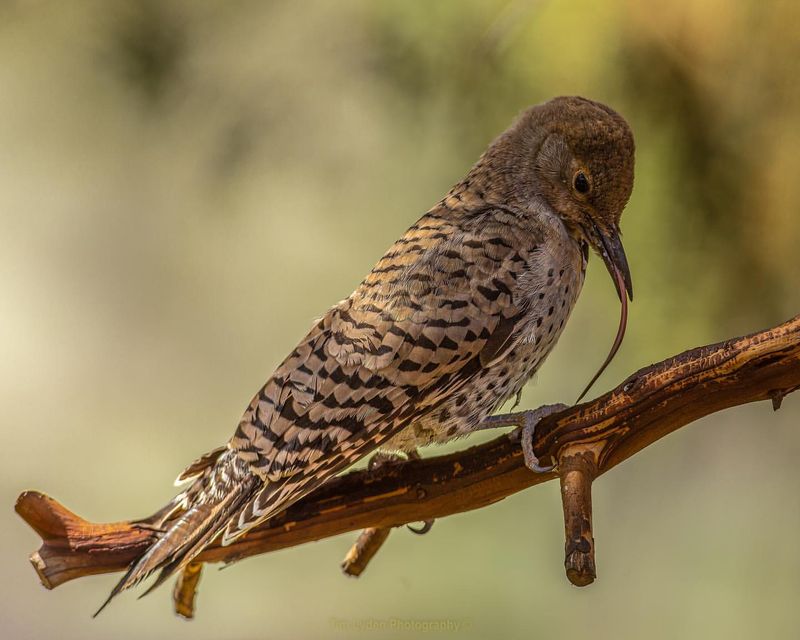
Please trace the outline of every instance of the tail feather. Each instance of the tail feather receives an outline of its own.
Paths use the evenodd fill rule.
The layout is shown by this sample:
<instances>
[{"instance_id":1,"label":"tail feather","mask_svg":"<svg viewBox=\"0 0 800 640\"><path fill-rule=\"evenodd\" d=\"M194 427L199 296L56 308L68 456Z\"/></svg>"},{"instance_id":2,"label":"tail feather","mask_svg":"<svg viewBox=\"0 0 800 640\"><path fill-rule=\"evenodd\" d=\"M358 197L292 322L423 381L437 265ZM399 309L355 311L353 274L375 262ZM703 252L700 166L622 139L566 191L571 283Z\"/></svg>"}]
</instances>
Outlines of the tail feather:
<instances>
[{"instance_id":1,"label":"tail feather","mask_svg":"<svg viewBox=\"0 0 800 640\"><path fill-rule=\"evenodd\" d=\"M202 484L194 491L190 491L191 501L187 506L187 510L174 521L159 538L129 569L113 589L106 600L94 615L98 615L117 594L138 584L160 569L161 573L145 595L161 584L172 575L182 569L204 549L226 526L237 515L239 510L262 482L231 451L220 456L214 465L194 482Z\"/></svg>"}]
</instances>

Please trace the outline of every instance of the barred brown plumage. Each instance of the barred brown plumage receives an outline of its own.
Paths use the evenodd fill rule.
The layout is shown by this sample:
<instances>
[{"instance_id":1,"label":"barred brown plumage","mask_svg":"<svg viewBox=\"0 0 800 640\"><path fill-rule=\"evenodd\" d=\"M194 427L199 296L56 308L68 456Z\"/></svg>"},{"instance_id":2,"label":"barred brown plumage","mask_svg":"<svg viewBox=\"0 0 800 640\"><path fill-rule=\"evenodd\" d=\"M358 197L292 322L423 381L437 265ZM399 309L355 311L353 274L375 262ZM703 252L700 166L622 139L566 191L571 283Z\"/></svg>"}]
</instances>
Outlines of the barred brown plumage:
<instances>
[{"instance_id":1,"label":"barred brown plumage","mask_svg":"<svg viewBox=\"0 0 800 640\"><path fill-rule=\"evenodd\" d=\"M528 110L488 148L466 177L392 246L352 295L329 310L287 357L253 399L228 445L196 461L181 475L192 483L149 522L164 530L155 544L131 567L108 599L160 569L156 584L183 567L219 534L228 543L379 447L405 451L472 432L506 400L517 394L553 349L583 285L589 246L600 254L614 277L621 300L632 294L630 276L619 236L618 220L632 190L634 145L626 122L607 106L578 97L558 98Z\"/></svg>"}]
</instances>

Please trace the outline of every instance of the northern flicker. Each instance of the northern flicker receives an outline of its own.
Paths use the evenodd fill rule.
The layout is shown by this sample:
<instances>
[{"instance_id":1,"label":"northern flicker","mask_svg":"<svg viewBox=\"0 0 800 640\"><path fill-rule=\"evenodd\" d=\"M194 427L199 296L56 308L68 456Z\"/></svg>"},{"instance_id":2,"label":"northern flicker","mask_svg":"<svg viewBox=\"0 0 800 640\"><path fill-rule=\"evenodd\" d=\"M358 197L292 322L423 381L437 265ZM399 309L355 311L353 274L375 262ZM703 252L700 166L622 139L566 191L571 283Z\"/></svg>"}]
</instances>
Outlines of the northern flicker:
<instances>
[{"instance_id":1,"label":"northern flicker","mask_svg":"<svg viewBox=\"0 0 800 640\"><path fill-rule=\"evenodd\" d=\"M151 520L160 532L156 541L130 568L106 600L161 570L151 589L188 564L202 549L219 536L226 545L377 449L411 452L424 445L444 442L493 424L490 416L536 372L557 341L581 290L590 249L599 254L612 276L624 310L632 293L631 278L620 237L619 220L633 188L634 140L625 119L605 105L579 97L560 97L527 110L489 146L469 173L395 243L351 295L330 309L295 347L252 400L230 441L192 463L178 478L189 485ZM541 412L523 412L523 447L529 467L539 469L529 443ZM617 349L625 326L623 321L609 359Z\"/></svg>"}]
</instances>

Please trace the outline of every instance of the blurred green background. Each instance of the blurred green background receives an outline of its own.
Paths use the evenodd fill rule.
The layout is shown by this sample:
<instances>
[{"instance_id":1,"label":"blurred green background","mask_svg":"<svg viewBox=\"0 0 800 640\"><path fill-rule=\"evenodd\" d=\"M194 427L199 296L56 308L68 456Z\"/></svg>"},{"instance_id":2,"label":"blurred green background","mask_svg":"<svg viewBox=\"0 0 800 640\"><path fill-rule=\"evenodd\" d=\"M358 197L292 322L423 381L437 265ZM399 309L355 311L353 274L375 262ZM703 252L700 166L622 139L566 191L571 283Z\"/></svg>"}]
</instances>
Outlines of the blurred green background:
<instances>
[{"instance_id":1,"label":"blurred green background","mask_svg":"<svg viewBox=\"0 0 800 640\"><path fill-rule=\"evenodd\" d=\"M169 587L139 602L127 594L95 621L89 618L116 580L115 575L82 579L46 593L26 560L38 539L11 510L18 492L32 487L49 493L87 519L106 521L146 515L173 496L172 480L190 460L228 439L251 396L317 317L352 290L388 245L465 173L490 140L524 107L560 94L581 94L611 104L631 121L637 144L636 186L622 224L636 290L626 344L594 393L608 389L635 369L691 347L763 328L800 313L800 182L796 175L800 132L800 3L747 1L609 2L446 1L156 2L7 0L0 4L0 385L3 430L0 619L3 638L408 638L420 633L403 629L358 630L359 625L450 620L461 630L426 635L526 638L589 635L595 638L796 638L800 624L800 506L798 480L800 398L789 396L775 415L767 402L717 414L652 446L597 482L594 493L599 580L586 590L570 587L563 574L563 538L558 486L551 482L489 508L440 521L424 539L398 529L360 580L344 579L337 566L356 534L250 559L219 573L211 566L201 582L197 619L188 625L171 615ZM617 323L618 303L605 269L594 257L582 298L557 349L524 395L523 406L573 401L607 353Z\"/></svg>"}]
</instances>

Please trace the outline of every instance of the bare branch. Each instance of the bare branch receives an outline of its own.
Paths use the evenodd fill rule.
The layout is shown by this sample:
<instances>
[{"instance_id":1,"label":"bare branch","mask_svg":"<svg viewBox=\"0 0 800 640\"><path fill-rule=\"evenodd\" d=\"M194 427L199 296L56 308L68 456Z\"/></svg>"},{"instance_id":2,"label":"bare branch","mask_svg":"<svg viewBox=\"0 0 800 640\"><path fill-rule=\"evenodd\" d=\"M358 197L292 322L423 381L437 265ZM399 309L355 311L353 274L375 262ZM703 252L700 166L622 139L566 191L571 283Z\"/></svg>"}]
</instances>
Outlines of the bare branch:
<instances>
[{"instance_id":1,"label":"bare branch","mask_svg":"<svg viewBox=\"0 0 800 640\"><path fill-rule=\"evenodd\" d=\"M667 434L706 415L748 402L771 400L776 410L784 396L800 387L800 316L784 324L752 335L689 351L634 373L618 387L595 400L547 417L538 427L533 449L544 465L553 459L560 464L557 472L534 474L525 467L517 440L507 434L488 443L453 454L393 464L374 471L354 471L337 478L229 546L211 545L196 559L201 562L227 562L360 529L385 529L417 521L429 520L484 507L531 486L560 476L564 501L567 577L577 585L590 584L595 575L590 486L595 478ZM49 497L31 490L20 495L15 509L42 538L42 547L30 557L42 583L49 589L81 576L122 570L148 547L156 534L127 522L97 525L83 520ZM386 537L357 550L358 574Z\"/></svg>"}]
</instances>

